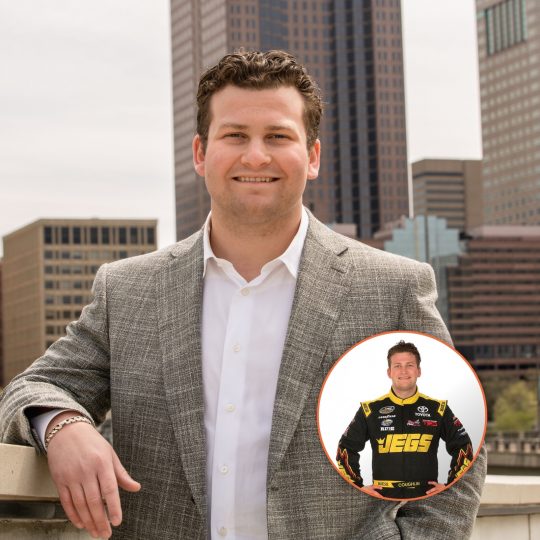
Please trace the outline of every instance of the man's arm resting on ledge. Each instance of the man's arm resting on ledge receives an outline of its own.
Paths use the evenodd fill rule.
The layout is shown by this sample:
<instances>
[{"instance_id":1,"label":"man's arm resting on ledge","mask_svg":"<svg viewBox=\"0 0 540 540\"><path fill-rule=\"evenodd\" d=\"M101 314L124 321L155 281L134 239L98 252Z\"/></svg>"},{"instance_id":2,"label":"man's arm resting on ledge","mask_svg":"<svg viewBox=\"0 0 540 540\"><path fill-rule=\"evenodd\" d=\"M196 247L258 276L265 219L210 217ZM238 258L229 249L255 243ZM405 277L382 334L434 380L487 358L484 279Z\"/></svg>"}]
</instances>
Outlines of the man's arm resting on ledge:
<instances>
[{"instance_id":1,"label":"man's arm resting on ledge","mask_svg":"<svg viewBox=\"0 0 540 540\"><path fill-rule=\"evenodd\" d=\"M47 453L50 472L59 494L61 503L68 517L77 528L85 528L92 536L109 538L112 533L110 524L117 526L123 521L118 486L128 491L135 492L141 488L140 484L131 478L124 468L112 447L92 425L82 422L62 426L50 441ZM79 415L76 411L63 411L52 419L47 427L45 437L63 420Z\"/></svg>"}]
</instances>

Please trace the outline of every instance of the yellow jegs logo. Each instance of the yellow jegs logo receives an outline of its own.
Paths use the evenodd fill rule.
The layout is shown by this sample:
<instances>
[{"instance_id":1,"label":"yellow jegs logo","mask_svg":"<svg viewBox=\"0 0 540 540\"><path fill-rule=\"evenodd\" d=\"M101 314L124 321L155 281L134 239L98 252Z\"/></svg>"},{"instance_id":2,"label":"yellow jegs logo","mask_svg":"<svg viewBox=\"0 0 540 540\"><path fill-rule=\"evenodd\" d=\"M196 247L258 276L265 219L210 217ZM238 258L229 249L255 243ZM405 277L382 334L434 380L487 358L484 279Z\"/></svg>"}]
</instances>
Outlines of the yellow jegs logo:
<instances>
[{"instance_id":1,"label":"yellow jegs logo","mask_svg":"<svg viewBox=\"0 0 540 540\"><path fill-rule=\"evenodd\" d=\"M432 434L407 433L408 434L388 434L384 439L377 439L379 453L417 452L428 452L433 436Z\"/></svg>"}]
</instances>

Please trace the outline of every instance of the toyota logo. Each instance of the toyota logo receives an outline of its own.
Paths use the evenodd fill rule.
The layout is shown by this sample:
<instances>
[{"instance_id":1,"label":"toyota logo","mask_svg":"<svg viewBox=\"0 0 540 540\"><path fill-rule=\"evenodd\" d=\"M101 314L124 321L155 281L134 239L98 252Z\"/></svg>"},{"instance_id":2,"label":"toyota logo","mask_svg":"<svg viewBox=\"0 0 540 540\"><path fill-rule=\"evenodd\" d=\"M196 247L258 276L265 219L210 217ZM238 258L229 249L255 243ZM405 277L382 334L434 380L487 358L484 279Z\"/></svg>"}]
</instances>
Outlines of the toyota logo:
<instances>
[{"instance_id":1,"label":"toyota logo","mask_svg":"<svg viewBox=\"0 0 540 540\"><path fill-rule=\"evenodd\" d=\"M429 409L428 408L427 406L418 406L417 409L418 412L423 413L427 413Z\"/></svg>"}]
</instances>

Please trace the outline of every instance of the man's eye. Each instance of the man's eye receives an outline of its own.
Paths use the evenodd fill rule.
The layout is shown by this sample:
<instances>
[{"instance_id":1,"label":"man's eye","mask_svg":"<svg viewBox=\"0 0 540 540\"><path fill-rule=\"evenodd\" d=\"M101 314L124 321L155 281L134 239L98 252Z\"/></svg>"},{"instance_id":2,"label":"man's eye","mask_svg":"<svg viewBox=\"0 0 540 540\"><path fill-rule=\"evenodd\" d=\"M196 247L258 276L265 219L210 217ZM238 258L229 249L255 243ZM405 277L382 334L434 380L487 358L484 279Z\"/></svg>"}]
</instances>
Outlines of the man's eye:
<instances>
[{"instance_id":1,"label":"man's eye","mask_svg":"<svg viewBox=\"0 0 540 540\"><path fill-rule=\"evenodd\" d=\"M275 139L287 139L288 137L286 135L282 134L272 134L271 133L270 138Z\"/></svg>"}]
</instances>

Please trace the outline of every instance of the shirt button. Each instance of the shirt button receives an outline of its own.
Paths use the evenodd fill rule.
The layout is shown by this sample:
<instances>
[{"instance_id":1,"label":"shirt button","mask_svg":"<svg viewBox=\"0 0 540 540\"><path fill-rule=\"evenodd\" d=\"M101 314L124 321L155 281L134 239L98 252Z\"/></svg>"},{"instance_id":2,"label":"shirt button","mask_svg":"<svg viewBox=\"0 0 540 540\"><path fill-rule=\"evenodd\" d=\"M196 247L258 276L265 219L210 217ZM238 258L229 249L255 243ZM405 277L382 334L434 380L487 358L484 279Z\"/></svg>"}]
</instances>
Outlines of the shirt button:
<instances>
[{"instance_id":1,"label":"shirt button","mask_svg":"<svg viewBox=\"0 0 540 540\"><path fill-rule=\"evenodd\" d=\"M242 296L248 296L250 293L250 289L248 288L245 288L241 289L241 292Z\"/></svg>"},{"instance_id":2,"label":"shirt button","mask_svg":"<svg viewBox=\"0 0 540 540\"><path fill-rule=\"evenodd\" d=\"M220 472L224 475L226 475L227 474L229 470L227 466L226 465L222 465L220 468Z\"/></svg>"},{"instance_id":3,"label":"shirt button","mask_svg":"<svg viewBox=\"0 0 540 540\"><path fill-rule=\"evenodd\" d=\"M218 530L218 534L221 536L226 536L228 532L227 529L228 528L221 526Z\"/></svg>"},{"instance_id":4,"label":"shirt button","mask_svg":"<svg viewBox=\"0 0 540 540\"><path fill-rule=\"evenodd\" d=\"M238 343L233 346L233 351L235 352L239 352L241 348L239 344Z\"/></svg>"},{"instance_id":5,"label":"shirt button","mask_svg":"<svg viewBox=\"0 0 540 540\"><path fill-rule=\"evenodd\" d=\"M233 412L235 409L235 405L231 403L230 403L226 405L226 411L229 412Z\"/></svg>"}]
</instances>

